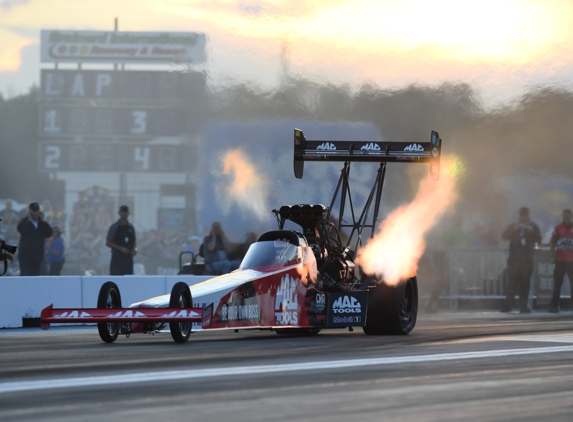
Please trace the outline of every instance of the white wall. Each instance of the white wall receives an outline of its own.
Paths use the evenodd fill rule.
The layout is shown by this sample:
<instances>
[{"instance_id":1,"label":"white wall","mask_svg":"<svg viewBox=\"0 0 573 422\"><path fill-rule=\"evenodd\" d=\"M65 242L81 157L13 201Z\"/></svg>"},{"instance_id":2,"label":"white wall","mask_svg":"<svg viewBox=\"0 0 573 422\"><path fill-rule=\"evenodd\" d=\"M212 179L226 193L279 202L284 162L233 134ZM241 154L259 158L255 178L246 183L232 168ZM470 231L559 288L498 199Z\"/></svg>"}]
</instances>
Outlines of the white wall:
<instances>
[{"instance_id":1,"label":"white wall","mask_svg":"<svg viewBox=\"0 0 573 422\"><path fill-rule=\"evenodd\" d=\"M86 277L74 276L16 277L0 277L0 328L22 327L22 317L39 317L42 309L52 304L57 308L95 308L100 287L105 281L114 281L118 286L122 299L122 305L126 307L133 303L170 292L173 285L179 281L183 281L191 285L196 284L212 277L213 276L98 276Z\"/></svg>"}]
</instances>

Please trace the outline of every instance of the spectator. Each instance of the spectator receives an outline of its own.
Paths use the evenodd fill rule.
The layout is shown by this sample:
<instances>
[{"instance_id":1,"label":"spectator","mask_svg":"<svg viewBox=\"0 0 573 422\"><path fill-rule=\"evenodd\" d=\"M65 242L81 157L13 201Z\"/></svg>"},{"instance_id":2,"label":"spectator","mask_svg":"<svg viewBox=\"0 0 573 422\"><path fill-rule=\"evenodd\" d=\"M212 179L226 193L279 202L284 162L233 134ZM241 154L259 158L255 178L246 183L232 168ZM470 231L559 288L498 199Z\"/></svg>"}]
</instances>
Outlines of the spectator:
<instances>
[{"instance_id":1,"label":"spectator","mask_svg":"<svg viewBox=\"0 0 573 422\"><path fill-rule=\"evenodd\" d=\"M551 255L555 258L554 279L554 287L551 301L549 309L549 313L558 313L562 285L566 274L573 292L573 215L571 209L565 209L562 214L562 223L555 227L550 241L551 249Z\"/></svg>"},{"instance_id":2,"label":"spectator","mask_svg":"<svg viewBox=\"0 0 573 422\"><path fill-rule=\"evenodd\" d=\"M220 222L213 222L209 235L204 238L204 253L206 272L216 274L226 274L238 268L241 263L237 260L229 261L226 249L225 250L228 241L222 228Z\"/></svg>"},{"instance_id":3,"label":"spectator","mask_svg":"<svg viewBox=\"0 0 573 422\"><path fill-rule=\"evenodd\" d=\"M108 189L95 185L91 187L83 191L83 192L87 198L88 203L92 209L97 209L101 205L106 205L110 201L109 193L110 191Z\"/></svg>"},{"instance_id":4,"label":"spectator","mask_svg":"<svg viewBox=\"0 0 573 422\"><path fill-rule=\"evenodd\" d=\"M520 313L530 313L531 311L527 304L530 290L530 281L533 270L533 258L535 250L535 245L541 243L541 235L539 226L530 220L530 211L526 206L519 209L519 221L508 225L502 234L502 238L510 242L509 247L509 254L507 264L508 278L508 282L506 299L500 310L502 312L511 312L513 301L517 288L519 295L519 301Z\"/></svg>"},{"instance_id":5,"label":"spectator","mask_svg":"<svg viewBox=\"0 0 573 422\"><path fill-rule=\"evenodd\" d=\"M136 237L134 228L128 220L130 213L127 205L121 205L118 213L120 217L118 221L110 226L107 237L106 246L111 247L112 256L110 264L110 275L128 275L133 274L133 258L137 253Z\"/></svg>"},{"instance_id":6,"label":"spectator","mask_svg":"<svg viewBox=\"0 0 573 422\"><path fill-rule=\"evenodd\" d=\"M65 214L63 211L63 204L60 202L58 202L55 208L47 198L42 204L42 210L44 213L46 223L47 221L50 225L55 226L64 227L65 223Z\"/></svg>"},{"instance_id":7,"label":"spectator","mask_svg":"<svg viewBox=\"0 0 573 422\"><path fill-rule=\"evenodd\" d=\"M62 232L58 226L54 226L52 236L48 240L46 245L47 249L46 260L49 268L48 275L60 275L63 266L65 261L64 256L65 251L65 247L63 239L61 236Z\"/></svg>"},{"instance_id":8,"label":"spectator","mask_svg":"<svg viewBox=\"0 0 573 422\"><path fill-rule=\"evenodd\" d=\"M34 276L39 275L41 263L44 257L44 248L45 238L52 236L52 229L50 225L44 221L44 215L40 208L38 203L34 202L29 205L27 217L22 218L18 224L17 229L21 236L18 249L18 258L20 266L20 275L25 276Z\"/></svg>"},{"instance_id":9,"label":"spectator","mask_svg":"<svg viewBox=\"0 0 573 422\"><path fill-rule=\"evenodd\" d=\"M44 214L44 220L50 224L54 224L53 219L55 214L51 203L48 199L47 199L43 201L42 206L42 211Z\"/></svg>"}]
</instances>

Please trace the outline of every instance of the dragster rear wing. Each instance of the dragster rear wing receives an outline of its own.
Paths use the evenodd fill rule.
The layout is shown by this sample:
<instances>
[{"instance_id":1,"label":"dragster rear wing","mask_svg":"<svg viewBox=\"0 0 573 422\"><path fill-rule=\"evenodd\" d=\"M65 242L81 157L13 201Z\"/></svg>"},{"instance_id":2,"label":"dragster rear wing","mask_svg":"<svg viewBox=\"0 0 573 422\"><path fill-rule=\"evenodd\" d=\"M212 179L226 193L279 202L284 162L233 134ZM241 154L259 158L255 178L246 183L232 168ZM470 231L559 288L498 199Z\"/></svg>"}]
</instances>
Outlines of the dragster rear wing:
<instances>
[{"instance_id":1,"label":"dragster rear wing","mask_svg":"<svg viewBox=\"0 0 573 422\"><path fill-rule=\"evenodd\" d=\"M437 131L431 131L431 142L382 142L307 140L301 129L294 129L294 171L296 178L302 178L304 170L304 161L365 162L387 162L410 163L430 163L431 178L438 181L441 151L441 140Z\"/></svg>"}]
</instances>

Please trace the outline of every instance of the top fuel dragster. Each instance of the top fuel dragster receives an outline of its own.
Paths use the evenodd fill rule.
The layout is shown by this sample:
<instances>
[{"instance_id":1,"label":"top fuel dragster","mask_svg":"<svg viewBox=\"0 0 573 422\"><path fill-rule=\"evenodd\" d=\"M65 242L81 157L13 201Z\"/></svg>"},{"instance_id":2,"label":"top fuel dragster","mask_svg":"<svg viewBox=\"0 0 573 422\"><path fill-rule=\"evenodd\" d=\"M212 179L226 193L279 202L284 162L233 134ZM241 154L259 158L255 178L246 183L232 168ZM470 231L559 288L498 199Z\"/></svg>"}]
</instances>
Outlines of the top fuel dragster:
<instances>
[{"instance_id":1,"label":"top fuel dragster","mask_svg":"<svg viewBox=\"0 0 573 422\"><path fill-rule=\"evenodd\" d=\"M178 343L186 343L196 322L204 329L269 329L281 334L315 334L326 328L362 327L366 334L408 334L414 327L417 319L418 295L417 281L414 275L393 286L387 285L380 277L363 273L354 260L356 251L361 245L363 231L369 228L373 237L378 214L387 162L429 163L432 177L438 180L441 149L441 140L437 132L432 132L430 143L330 141L307 141L302 131L294 129L294 170L296 178L302 178L305 161L341 161L344 166L330 206L315 204L286 205L272 211L278 222L278 230L266 232L250 247L238 270L191 286L182 281L175 284L170 294L144 300L123 309L119 287L112 281L105 282L100 289L96 309L55 309L51 304L41 312L41 328L48 329L51 323L97 323L99 334L103 341L111 343L121 334L158 332L169 326L172 337ZM354 213L348 179L351 162L376 162L380 164L371 192L360 215ZM345 223L343 214L347 207L351 208L352 223ZM301 230L285 230L286 221L294 222ZM347 240L343 242L341 228L351 229ZM338 200L338 216L331 216L331 211ZM201 309L192 307L197 302L206 303ZM351 243L356 234L358 239L353 249Z\"/></svg>"}]
</instances>

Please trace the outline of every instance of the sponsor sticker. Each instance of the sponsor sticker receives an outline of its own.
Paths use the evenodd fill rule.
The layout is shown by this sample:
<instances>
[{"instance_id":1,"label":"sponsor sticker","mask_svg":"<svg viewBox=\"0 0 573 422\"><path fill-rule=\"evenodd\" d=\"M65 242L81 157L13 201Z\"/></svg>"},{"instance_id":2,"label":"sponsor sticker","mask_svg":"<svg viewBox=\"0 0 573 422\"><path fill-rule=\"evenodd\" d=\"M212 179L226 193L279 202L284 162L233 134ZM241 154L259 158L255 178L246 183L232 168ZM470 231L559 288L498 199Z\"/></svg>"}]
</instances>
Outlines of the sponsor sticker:
<instances>
[{"instance_id":1,"label":"sponsor sticker","mask_svg":"<svg viewBox=\"0 0 573 422\"><path fill-rule=\"evenodd\" d=\"M359 301L355 297L349 296L342 296L335 300L332 307L332 311L336 314L351 313L361 313L361 305Z\"/></svg>"},{"instance_id":2,"label":"sponsor sticker","mask_svg":"<svg viewBox=\"0 0 573 422\"><path fill-rule=\"evenodd\" d=\"M424 150L424 148L419 144L411 144L403 149L405 150L403 151L412 152L423 152Z\"/></svg>"},{"instance_id":3,"label":"sponsor sticker","mask_svg":"<svg viewBox=\"0 0 573 422\"><path fill-rule=\"evenodd\" d=\"M334 316L332 320L333 324L348 324L361 323L361 317L359 316Z\"/></svg>"},{"instance_id":4,"label":"sponsor sticker","mask_svg":"<svg viewBox=\"0 0 573 422\"><path fill-rule=\"evenodd\" d=\"M91 318L92 316L88 313L82 310L74 310L69 312L66 311L59 315L54 315L55 318Z\"/></svg>"},{"instance_id":5,"label":"sponsor sticker","mask_svg":"<svg viewBox=\"0 0 573 422\"><path fill-rule=\"evenodd\" d=\"M316 313L320 313L324 312L326 305L326 295L323 293L317 293L316 296L314 309Z\"/></svg>"},{"instance_id":6,"label":"sponsor sticker","mask_svg":"<svg viewBox=\"0 0 573 422\"><path fill-rule=\"evenodd\" d=\"M335 145L332 143L328 142L324 142L315 149L320 150L335 150L337 149Z\"/></svg>"},{"instance_id":7,"label":"sponsor sticker","mask_svg":"<svg viewBox=\"0 0 573 422\"><path fill-rule=\"evenodd\" d=\"M380 146L376 143L369 143L364 145L359 149L363 150L370 151L379 151L381 150Z\"/></svg>"},{"instance_id":8,"label":"sponsor sticker","mask_svg":"<svg viewBox=\"0 0 573 422\"><path fill-rule=\"evenodd\" d=\"M298 324L298 299L296 289L298 283L301 279L294 279L291 275L287 274L281 278L281 283L276 295L275 304L275 309L276 325L294 325Z\"/></svg>"},{"instance_id":9,"label":"sponsor sticker","mask_svg":"<svg viewBox=\"0 0 573 422\"><path fill-rule=\"evenodd\" d=\"M355 291L353 292L332 292L326 294L327 320L328 326L336 327L337 326L343 327L348 326L358 326L363 325L366 317L366 312L368 293L367 291Z\"/></svg>"},{"instance_id":10,"label":"sponsor sticker","mask_svg":"<svg viewBox=\"0 0 573 422\"><path fill-rule=\"evenodd\" d=\"M221 309L221 321L226 322L238 321L253 320L260 320L260 310L258 304L246 304L242 305L224 304Z\"/></svg>"}]
</instances>

